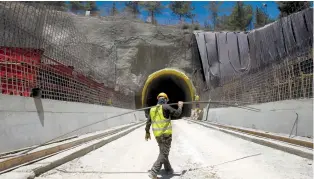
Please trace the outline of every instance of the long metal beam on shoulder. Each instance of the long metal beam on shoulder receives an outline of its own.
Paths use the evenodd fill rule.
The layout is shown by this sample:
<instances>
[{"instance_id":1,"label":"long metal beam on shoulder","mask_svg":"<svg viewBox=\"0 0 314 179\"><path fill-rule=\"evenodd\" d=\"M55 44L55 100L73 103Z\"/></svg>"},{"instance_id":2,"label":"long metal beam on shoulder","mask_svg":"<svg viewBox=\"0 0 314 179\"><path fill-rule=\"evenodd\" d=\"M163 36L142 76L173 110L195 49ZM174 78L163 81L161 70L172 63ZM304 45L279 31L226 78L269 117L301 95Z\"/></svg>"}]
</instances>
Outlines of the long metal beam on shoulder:
<instances>
[{"instance_id":1,"label":"long metal beam on shoulder","mask_svg":"<svg viewBox=\"0 0 314 179\"><path fill-rule=\"evenodd\" d=\"M146 107L134 110L116 115L103 119L81 127L74 130L61 135L50 140L32 148L23 152L22 154L25 154L29 152L50 142L66 136L67 135L80 130L87 127L97 124L110 119L118 117L136 112L143 111L151 108L154 106L149 106L151 107ZM227 102L217 101L191 101L187 102L183 102L183 104L203 103L210 103L217 104L225 106L229 106L239 108L256 112L260 112L260 109L255 108L242 105L238 105L237 102L233 102L231 101ZM179 103L172 103L168 105L174 106L172 105L176 105ZM234 105L229 103L235 103Z\"/></svg>"}]
</instances>

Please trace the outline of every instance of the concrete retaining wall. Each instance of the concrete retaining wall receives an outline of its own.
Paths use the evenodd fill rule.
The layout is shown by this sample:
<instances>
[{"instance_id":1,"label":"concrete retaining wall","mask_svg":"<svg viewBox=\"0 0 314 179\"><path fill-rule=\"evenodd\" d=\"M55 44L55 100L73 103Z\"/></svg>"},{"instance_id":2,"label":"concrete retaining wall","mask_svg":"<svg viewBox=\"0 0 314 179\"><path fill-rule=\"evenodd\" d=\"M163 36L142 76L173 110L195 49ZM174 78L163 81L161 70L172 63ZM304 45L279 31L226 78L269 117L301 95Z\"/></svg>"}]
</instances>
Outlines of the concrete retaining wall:
<instances>
[{"instance_id":1,"label":"concrete retaining wall","mask_svg":"<svg viewBox=\"0 0 314 179\"><path fill-rule=\"evenodd\" d=\"M112 107L80 103L44 99L24 98L26 97L4 95L0 94L0 153L14 150L39 144L85 125L119 114L130 111L130 110ZM105 129L142 120L146 120L143 112L138 112L114 118L94 125L68 135L67 137Z\"/></svg>"},{"instance_id":2,"label":"concrete retaining wall","mask_svg":"<svg viewBox=\"0 0 314 179\"><path fill-rule=\"evenodd\" d=\"M248 128L260 130L269 132L286 134L290 134L290 133L297 118L296 112L298 114L297 129L297 135L296 132L296 125L293 130L292 135L303 136L308 136L313 137L313 99L304 99L300 100L290 100L274 102L259 104L250 106L256 108L261 109L261 112L254 112L232 107L226 108L214 108L209 110L207 120L212 122L216 122L222 124ZM204 115L203 120L207 119L206 118L206 111L204 111Z\"/></svg>"}]
</instances>

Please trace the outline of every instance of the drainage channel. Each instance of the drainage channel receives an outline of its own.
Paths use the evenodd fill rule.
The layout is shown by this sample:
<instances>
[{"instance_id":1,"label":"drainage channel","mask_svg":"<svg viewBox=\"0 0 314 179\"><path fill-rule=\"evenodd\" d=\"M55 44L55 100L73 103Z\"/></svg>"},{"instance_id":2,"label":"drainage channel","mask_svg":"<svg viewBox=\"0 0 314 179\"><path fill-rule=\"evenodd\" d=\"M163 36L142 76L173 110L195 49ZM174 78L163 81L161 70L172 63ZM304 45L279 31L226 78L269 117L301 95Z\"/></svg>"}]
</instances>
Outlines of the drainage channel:
<instances>
[{"instance_id":1,"label":"drainage channel","mask_svg":"<svg viewBox=\"0 0 314 179\"><path fill-rule=\"evenodd\" d=\"M209 128L217 130L252 142L270 147L279 150L305 158L312 159L313 161L313 143L308 141L293 139L276 135L268 134L267 134L260 132L234 127L208 122L198 121L187 119L187 121L195 123L203 126Z\"/></svg>"},{"instance_id":2,"label":"drainage channel","mask_svg":"<svg viewBox=\"0 0 314 179\"><path fill-rule=\"evenodd\" d=\"M11 155L6 158L5 154L0 161L0 175L4 173L8 172L25 165L30 164L65 151L80 146L80 145L94 141L94 140L110 136L112 136L122 131L125 131L131 128L136 126L141 127L144 123L142 122L138 122L140 123L135 123L121 127L112 129L109 129L103 132L100 132L91 134L87 134L74 138L70 138L69 140L63 141L59 143L54 143L49 145L43 146L29 153L23 154L16 153L16 155L13 155L10 153L7 154Z\"/></svg>"}]
</instances>

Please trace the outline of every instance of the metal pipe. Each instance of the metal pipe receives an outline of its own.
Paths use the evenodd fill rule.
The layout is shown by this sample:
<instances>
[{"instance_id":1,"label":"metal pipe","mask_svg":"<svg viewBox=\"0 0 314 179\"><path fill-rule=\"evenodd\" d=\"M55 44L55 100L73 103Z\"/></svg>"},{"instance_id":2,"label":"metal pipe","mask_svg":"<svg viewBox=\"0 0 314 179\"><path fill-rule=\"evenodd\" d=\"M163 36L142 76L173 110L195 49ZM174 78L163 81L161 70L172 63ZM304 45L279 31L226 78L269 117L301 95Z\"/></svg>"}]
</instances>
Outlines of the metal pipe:
<instances>
[{"instance_id":1,"label":"metal pipe","mask_svg":"<svg viewBox=\"0 0 314 179\"><path fill-rule=\"evenodd\" d=\"M208 119L208 115L210 106L210 104L209 102L206 109L206 120L205 121L209 120ZM210 102L210 100L208 101Z\"/></svg>"}]
</instances>

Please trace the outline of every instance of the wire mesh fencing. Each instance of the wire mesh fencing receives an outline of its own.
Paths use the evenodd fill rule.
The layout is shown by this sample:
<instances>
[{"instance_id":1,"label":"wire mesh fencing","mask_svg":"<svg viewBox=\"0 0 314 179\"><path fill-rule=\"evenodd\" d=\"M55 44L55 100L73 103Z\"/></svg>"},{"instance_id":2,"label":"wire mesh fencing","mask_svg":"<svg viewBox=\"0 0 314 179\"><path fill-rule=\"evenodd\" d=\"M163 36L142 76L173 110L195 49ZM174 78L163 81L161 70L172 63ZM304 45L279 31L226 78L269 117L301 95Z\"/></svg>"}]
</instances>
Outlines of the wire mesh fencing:
<instances>
[{"instance_id":1,"label":"wire mesh fencing","mask_svg":"<svg viewBox=\"0 0 314 179\"><path fill-rule=\"evenodd\" d=\"M309 8L278 20L261 28L248 32L197 32L195 33L202 61L204 75L206 79L207 86L210 88L209 93L209 99L216 101L223 101L241 104L256 104L286 100L303 99L313 98L313 9Z\"/></svg>"},{"instance_id":2,"label":"wire mesh fencing","mask_svg":"<svg viewBox=\"0 0 314 179\"><path fill-rule=\"evenodd\" d=\"M1 71L0 86L2 94L17 95L28 97L32 96L35 89L41 89L42 93L42 98L105 105L112 105L117 107L130 108L134 108L134 93L126 87L120 87L119 92L114 89L116 84L115 63L111 58L106 58L110 55L105 48L94 44L90 44L85 36L79 32L69 14L56 7L36 3L0 2L0 63ZM90 63L94 61L101 61L102 65L100 66L96 63ZM122 91L128 91L128 93L121 92Z\"/></svg>"},{"instance_id":3,"label":"wire mesh fencing","mask_svg":"<svg viewBox=\"0 0 314 179\"><path fill-rule=\"evenodd\" d=\"M249 70L246 72L239 75L235 75L230 78L222 79L219 81L220 85L210 91L210 98L213 100L234 101L240 104L254 104L271 102L284 100L313 98L313 56L312 47L304 46L304 48L298 50L294 49L288 50L289 54L285 57L277 60L270 64L265 65L253 70ZM305 41L307 43L311 42L311 38ZM295 45L295 47L302 47L302 45Z\"/></svg>"}]
</instances>

